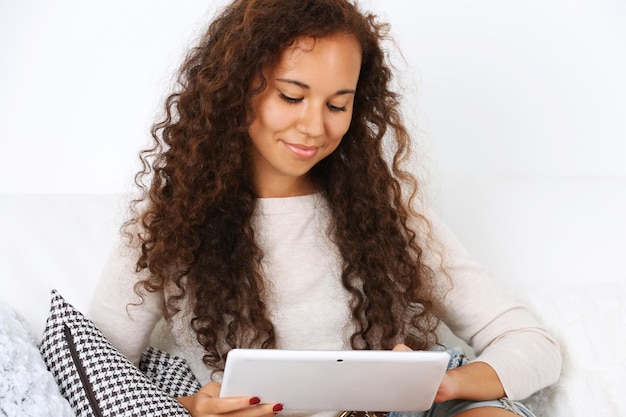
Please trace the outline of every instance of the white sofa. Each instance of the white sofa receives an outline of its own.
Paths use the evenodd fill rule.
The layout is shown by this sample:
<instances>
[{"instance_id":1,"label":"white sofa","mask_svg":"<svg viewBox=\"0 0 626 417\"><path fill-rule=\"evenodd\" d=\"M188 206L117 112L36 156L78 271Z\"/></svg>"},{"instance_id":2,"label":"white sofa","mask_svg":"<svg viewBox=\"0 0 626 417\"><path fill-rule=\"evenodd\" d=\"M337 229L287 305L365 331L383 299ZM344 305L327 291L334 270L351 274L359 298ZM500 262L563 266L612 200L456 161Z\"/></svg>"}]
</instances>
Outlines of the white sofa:
<instances>
[{"instance_id":1,"label":"white sofa","mask_svg":"<svg viewBox=\"0 0 626 417\"><path fill-rule=\"evenodd\" d=\"M555 417L588 416L625 416L626 408L623 399L626 392L626 304L626 178L569 178L448 175L435 178L430 192L434 208L480 260L489 266L506 287L525 301L562 343L564 355L563 375L560 382L529 399L528 403L539 415ZM49 306L50 289L56 289L79 310L86 311L93 289L127 207L121 195L87 194L0 194L0 301L25 319L36 341L40 338Z\"/></svg>"}]
</instances>

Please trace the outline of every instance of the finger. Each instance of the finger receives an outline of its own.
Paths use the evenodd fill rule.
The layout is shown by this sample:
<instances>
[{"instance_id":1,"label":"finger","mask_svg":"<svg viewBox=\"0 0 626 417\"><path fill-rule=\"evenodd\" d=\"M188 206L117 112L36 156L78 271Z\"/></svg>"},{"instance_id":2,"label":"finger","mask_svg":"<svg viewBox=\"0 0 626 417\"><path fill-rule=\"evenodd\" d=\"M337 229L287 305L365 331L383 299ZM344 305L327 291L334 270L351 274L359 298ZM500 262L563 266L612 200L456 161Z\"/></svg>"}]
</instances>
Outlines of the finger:
<instances>
[{"instance_id":1,"label":"finger","mask_svg":"<svg viewBox=\"0 0 626 417\"><path fill-rule=\"evenodd\" d=\"M283 405L279 403L275 404L263 404L253 407L251 411L246 410L245 417L256 417L269 416L271 417L277 414L283 410Z\"/></svg>"},{"instance_id":2,"label":"finger","mask_svg":"<svg viewBox=\"0 0 626 417\"><path fill-rule=\"evenodd\" d=\"M239 415L246 411L246 415L260 415L264 413L249 413L259 407L260 399L257 397L238 397L216 398L204 396L198 400L198 410L208 415Z\"/></svg>"},{"instance_id":3,"label":"finger","mask_svg":"<svg viewBox=\"0 0 626 417\"><path fill-rule=\"evenodd\" d=\"M259 404L261 400L257 397L251 397L243 396L220 398L221 384L212 381L201 388L198 392L200 404L198 404L200 408L206 412L217 414L230 413L250 407Z\"/></svg>"},{"instance_id":4,"label":"finger","mask_svg":"<svg viewBox=\"0 0 626 417\"><path fill-rule=\"evenodd\" d=\"M393 351L411 351L413 350L406 345L404 344L398 344L394 346Z\"/></svg>"},{"instance_id":5,"label":"finger","mask_svg":"<svg viewBox=\"0 0 626 417\"><path fill-rule=\"evenodd\" d=\"M211 414L221 417L272 417L280 412L283 408L283 404L276 404L269 403L265 404L261 404L248 406L244 408L238 409L232 411L224 412L215 409L211 411Z\"/></svg>"}]
</instances>

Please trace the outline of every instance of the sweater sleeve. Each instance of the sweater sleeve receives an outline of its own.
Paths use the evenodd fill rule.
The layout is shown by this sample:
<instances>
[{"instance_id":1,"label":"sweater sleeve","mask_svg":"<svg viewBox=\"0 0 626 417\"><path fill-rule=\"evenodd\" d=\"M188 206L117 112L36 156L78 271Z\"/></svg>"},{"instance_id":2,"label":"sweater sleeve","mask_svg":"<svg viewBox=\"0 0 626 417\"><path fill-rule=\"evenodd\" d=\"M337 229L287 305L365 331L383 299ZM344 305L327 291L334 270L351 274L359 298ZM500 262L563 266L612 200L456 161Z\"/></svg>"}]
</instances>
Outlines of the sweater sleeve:
<instances>
[{"instance_id":1,"label":"sweater sleeve","mask_svg":"<svg viewBox=\"0 0 626 417\"><path fill-rule=\"evenodd\" d=\"M441 292L435 303L436 313L455 335L461 338L473 348L477 356L475 360L489 364L497 373L507 396L513 400L520 400L543 388L556 382L559 378L562 362L559 344L538 322L528 309L499 287L486 268L476 262L447 227L435 216L431 215L432 235L441 248L441 257L431 258L428 262L437 275Z\"/></svg>"},{"instance_id":2,"label":"sweater sleeve","mask_svg":"<svg viewBox=\"0 0 626 417\"><path fill-rule=\"evenodd\" d=\"M163 315L164 298L162 292L144 292L143 299L134 292L134 285L143 278L141 274L136 272L137 251L121 242L112 251L106 263L92 299L87 315L104 334L112 344L134 364L138 365L142 352L148 347L151 334L157 322Z\"/></svg>"}]
</instances>

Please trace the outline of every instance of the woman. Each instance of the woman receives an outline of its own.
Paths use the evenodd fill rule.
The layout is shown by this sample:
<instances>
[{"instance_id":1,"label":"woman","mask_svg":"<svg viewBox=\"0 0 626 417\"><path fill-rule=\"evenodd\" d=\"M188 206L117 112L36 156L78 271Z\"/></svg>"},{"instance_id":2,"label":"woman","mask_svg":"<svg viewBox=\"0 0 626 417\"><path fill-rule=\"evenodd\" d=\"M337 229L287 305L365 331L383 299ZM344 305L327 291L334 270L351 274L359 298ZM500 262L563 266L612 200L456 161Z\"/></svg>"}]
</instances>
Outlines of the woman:
<instances>
[{"instance_id":1,"label":"woman","mask_svg":"<svg viewBox=\"0 0 626 417\"><path fill-rule=\"evenodd\" d=\"M417 181L401 167L408 155L410 139L400 117L396 93L390 90L391 74L380 45L388 29L346 0L235 0L214 20L200 44L192 50L181 70L179 90L167 99L165 119L153 127L154 147L143 152L144 168L137 177L144 191L125 229L132 242L116 251L107 265L89 315L117 347L136 363L159 319L166 316L179 355L185 357L204 386L196 395L178 399L195 416L216 415L267 416L282 410L281 404L264 404L260 398L219 398L219 374L229 350L236 347L331 349L431 349L437 342L436 330L440 319L475 349L478 360L448 371L438 392L431 415L486 416L532 415L514 402L557 380L560 368L559 347L522 306L511 301L494 287L484 269L475 263L438 220L420 207L416 200Z\"/></svg>"}]
</instances>

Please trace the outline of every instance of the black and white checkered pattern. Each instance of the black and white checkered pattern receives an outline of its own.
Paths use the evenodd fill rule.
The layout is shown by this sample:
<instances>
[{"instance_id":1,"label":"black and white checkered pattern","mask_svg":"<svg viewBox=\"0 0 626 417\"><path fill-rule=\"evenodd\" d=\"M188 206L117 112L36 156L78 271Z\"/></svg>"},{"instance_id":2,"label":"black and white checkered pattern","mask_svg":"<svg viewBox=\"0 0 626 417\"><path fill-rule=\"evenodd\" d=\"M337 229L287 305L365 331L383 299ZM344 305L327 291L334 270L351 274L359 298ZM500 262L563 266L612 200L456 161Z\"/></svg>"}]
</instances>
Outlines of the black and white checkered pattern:
<instances>
[{"instance_id":1,"label":"black and white checkered pattern","mask_svg":"<svg viewBox=\"0 0 626 417\"><path fill-rule=\"evenodd\" d=\"M142 355L139 365L139 369L158 387L172 397L177 397L188 396L196 393L201 387L185 360L162 351L153 347L148 347Z\"/></svg>"},{"instance_id":2,"label":"black and white checkered pattern","mask_svg":"<svg viewBox=\"0 0 626 417\"><path fill-rule=\"evenodd\" d=\"M102 333L88 320L61 297L57 292L53 290L51 310L47 321L40 352L60 388L61 392L69 402L78 417L122 416L126 417L137 416L189 416L186 410L169 393L188 395L198 389L199 385L190 371L185 370L174 372L170 369L166 375L155 377L159 370L165 369L164 362L172 360L171 367L179 366L188 368L183 360L169 355L147 354L144 367L151 370L151 377L146 376L111 345ZM154 356L158 357L156 365L151 365L149 359ZM168 378L176 386L165 389ZM159 383L154 383L152 379L158 379Z\"/></svg>"}]
</instances>

